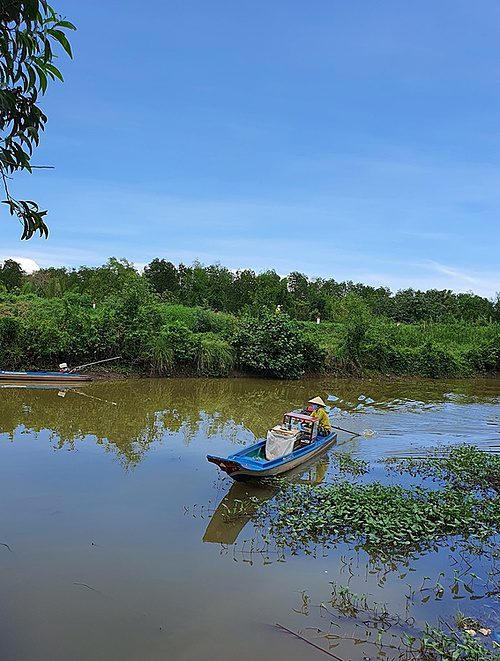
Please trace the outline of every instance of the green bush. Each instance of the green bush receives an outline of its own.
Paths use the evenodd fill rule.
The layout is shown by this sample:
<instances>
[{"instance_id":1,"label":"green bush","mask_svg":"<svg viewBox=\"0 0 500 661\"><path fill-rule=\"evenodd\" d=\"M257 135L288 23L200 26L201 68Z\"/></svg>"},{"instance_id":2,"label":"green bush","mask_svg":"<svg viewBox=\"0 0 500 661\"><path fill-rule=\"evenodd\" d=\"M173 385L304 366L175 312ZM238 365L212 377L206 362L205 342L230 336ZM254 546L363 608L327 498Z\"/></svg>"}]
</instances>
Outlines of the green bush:
<instances>
[{"instance_id":1,"label":"green bush","mask_svg":"<svg viewBox=\"0 0 500 661\"><path fill-rule=\"evenodd\" d=\"M183 306L185 305L161 304L160 309L163 323L166 325L170 325L178 323L182 324L191 330L196 330L196 328L198 317L198 308Z\"/></svg>"},{"instance_id":2,"label":"green bush","mask_svg":"<svg viewBox=\"0 0 500 661\"><path fill-rule=\"evenodd\" d=\"M266 316L261 319L245 319L235 334L234 343L240 368L256 373L283 379L293 379L300 378L304 372L305 365L304 354L305 343L304 338L297 325L284 315L276 315L272 316Z\"/></svg>"},{"instance_id":3,"label":"green bush","mask_svg":"<svg viewBox=\"0 0 500 661\"><path fill-rule=\"evenodd\" d=\"M208 333L208 332L220 334L227 338L235 331L237 324L236 318L231 315L202 308L196 308L196 316L193 330L202 333Z\"/></svg>"},{"instance_id":4,"label":"green bush","mask_svg":"<svg viewBox=\"0 0 500 661\"><path fill-rule=\"evenodd\" d=\"M340 351L342 357L353 366L359 366L367 332L370 326L372 319L367 306L359 297L350 294L345 297L342 303L341 319L343 320L343 333Z\"/></svg>"},{"instance_id":5,"label":"green bush","mask_svg":"<svg viewBox=\"0 0 500 661\"><path fill-rule=\"evenodd\" d=\"M427 341L423 346L419 348L417 355L417 373L423 376L433 377L448 376L454 376L459 375L461 371L460 366L456 358L451 351L437 345L431 341Z\"/></svg>"},{"instance_id":6,"label":"green bush","mask_svg":"<svg viewBox=\"0 0 500 661\"><path fill-rule=\"evenodd\" d=\"M304 358L304 367L307 372L320 372L324 370L325 366L325 362L327 355L327 350L319 342L317 337L310 334L305 334L303 337L303 348L302 350Z\"/></svg>"},{"instance_id":7,"label":"green bush","mask_svg":"<svg viewBox=\"0 0 500 661\"><path fill-rule=\"evenodd\" d=\"M369 340L363 348L360 358L361 365L366 369L375 371L378 370L395 374L413 374L418 372L415 352L411 349L404 347L399 347L392 344L383 338L379 337Z\"/></svg>"},{"instance_id":8,"label":"green bush","mask_svg":"<svg viewBox=\"0 0 500 661\"><path fill-rule=\"evenodd\" d=\"M476 346L471 346L466 348L463 354L464 359L469 364L471 372L485 372L489 371L500 370L500 339L497 344L491 343L482 343Z\"/></svg>"},{"instance_id":9,"label":"green bush","mask_svg":"<svg viewBox=\"0 0 500 661\"><path fill-rule=\"evenodd\" d=\"M182 323L178 322L162 328L166 340L171 348L174 358L176 364L181 364L186 365L193 364L197 356L197 336Z\"/></svg>"},{"instance_id":10,"label":"green bush","mask_svg":"<svg viewBox=\"0 0 500 661\"><path fill-rule=\"evenodd\" d=\"M18 341L21 327L20 320L16 317L7 316L3 317L0 317L0 347L4 349Z\"/></svg>"}]
</instances>

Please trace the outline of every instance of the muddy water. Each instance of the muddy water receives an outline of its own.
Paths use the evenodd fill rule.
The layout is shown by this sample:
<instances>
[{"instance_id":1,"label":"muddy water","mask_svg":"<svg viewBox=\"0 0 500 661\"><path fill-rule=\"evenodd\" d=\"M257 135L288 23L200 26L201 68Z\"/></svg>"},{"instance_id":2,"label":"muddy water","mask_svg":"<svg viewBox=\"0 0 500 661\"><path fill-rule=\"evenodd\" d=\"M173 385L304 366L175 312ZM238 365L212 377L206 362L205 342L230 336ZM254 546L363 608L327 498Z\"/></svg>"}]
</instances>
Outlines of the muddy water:
<instances>
[{"instance_id":1,"label":"muddy water","mask_svg":"<svg viewBox=\"0 0 500 661\"><path fill-rule=\"evenodd\" d=\"M354 645L352 638L363 638L355 623L347 619L339 622L316 606L328 600L334 582L384 602L397 619L395 635L438 617L469 608L495 626L495 605L490 598L470 601L467 590L462 601L409 599L424 575L446 582L454 577L449 549L438 549L415 561L409 579L400 568L385 575L386 568L368 565L370 559L345 544L324 554L282 557L253 548L252 509L229 521L220 515L248 497L248 490L230 485L204 457L208 453L230 453L262 436L284 411L292 409L314 395L329 396L336 425L357 431L375 429L374 437L353 439L340 432L338 445L330 454L348 451L373 462L388 456L420 455L438 444L470 441L493 452L500 449L500 382L495 380L390 382L342 380L283 382L236 380L145 380L85 385L77 389L0 388L0 657L1 661L139 660L269 659L286 657L289 661L322 658L321 652L274 627L276 621L327 648L343 659L379 658L371 641ZM332 472L327 456L291 479L312 482L327 482ZM249 489L256 509L274 494L272 490Z\"/></svg>"}]
</instances>

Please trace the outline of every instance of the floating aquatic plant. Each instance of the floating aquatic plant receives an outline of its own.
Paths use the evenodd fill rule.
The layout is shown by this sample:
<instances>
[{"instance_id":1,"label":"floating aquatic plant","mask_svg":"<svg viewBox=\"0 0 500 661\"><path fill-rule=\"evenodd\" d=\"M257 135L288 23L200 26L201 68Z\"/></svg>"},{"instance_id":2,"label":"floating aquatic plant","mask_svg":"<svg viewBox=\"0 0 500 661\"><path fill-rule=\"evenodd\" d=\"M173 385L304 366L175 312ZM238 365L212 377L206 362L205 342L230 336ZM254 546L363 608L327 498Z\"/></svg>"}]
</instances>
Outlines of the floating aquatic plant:
<instances>
[{"instance_id":1,"label":"floating aquatic plant","mask_svg":"<svg viewBox=\"0 0 500 661\"><path fill-rule=\"evenodd\" d=\"M334 484L315 486L289 485L278 494L275 500L264 507L258 515L259 520L275 539L278 544L293 550L304 549L311 543L326 543L338 540L353 540L374 555L418 551L449 536L474 537L484 539L495 533L500 522L499 498L478 498L474 494L448 486L440 490L427 490L422 488L406 489L398 485L384 485L378 482L362 485L340 481Z\"/></svg>"},{"instance_id":2,"label":"floating aquatic plant","mask_svg":"<svg viewBox=\"0 0 500 661\"><path fill-rule=\"evenodd\" d=\"M388 467L401 473L407 472L414 476L432 477L461 488L469 488L492 489L500 492L500 455L485 452L472 445L458 445L445 450L437 450L433 455L423 458L417 458L399 459L391 458L385 461Z\"/></svg>"},{"instance_id":3,"label":"floating aquatic plant","mask_svg":"<svg viewBox=\"0 0 500 661\"><path fill-rule=\"evenodd\" d=\"M351 454L347 453L334 453L330 458L337 468L339 472L351 474L355 476L360 476L370 471L370 463L364 460L353 458Z\"/></svg>"}]
</instances>

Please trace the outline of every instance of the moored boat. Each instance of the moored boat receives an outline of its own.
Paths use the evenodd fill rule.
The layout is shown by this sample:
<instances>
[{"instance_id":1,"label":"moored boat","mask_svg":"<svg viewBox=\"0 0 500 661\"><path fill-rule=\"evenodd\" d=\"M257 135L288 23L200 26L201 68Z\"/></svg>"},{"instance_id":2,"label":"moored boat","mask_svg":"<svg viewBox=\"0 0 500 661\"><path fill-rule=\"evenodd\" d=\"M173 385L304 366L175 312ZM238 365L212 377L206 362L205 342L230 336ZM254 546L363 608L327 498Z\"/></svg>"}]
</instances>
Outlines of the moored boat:
<instances>
[{"instance_id":1,"label":"moored boat","mask_svg":"<svg viewBox=\"0 0 500 661\"><path fill-rule=\"evenodd\" d=\"M316 418L294 411L284 415L283 424L275 427L268 434L268 438L260 441L238 452L225 457L213 455L207 455L208 462L213 463L235 480L241 480L279 475L287 472L314 458L318 457L333 445L337 439L337 434L333 431L325 436L318 435L318 422ZM275 438L280 436L285 437L283 444L284 451L281 455L277 449Z\"/></svg>"},{"instance_id":2,"label":"moored boat","mask_svg":"<svg viewBox=\"0 0 500 661\"><path fill-rule=\"evenodd\" d=\"M91 377L87 375L77 373L61 372L37 372L15 371L8 371L0 370L0 381L19 382L50 382L64 384L77 382L90 381Z\"/></svg>"}]
</instances>

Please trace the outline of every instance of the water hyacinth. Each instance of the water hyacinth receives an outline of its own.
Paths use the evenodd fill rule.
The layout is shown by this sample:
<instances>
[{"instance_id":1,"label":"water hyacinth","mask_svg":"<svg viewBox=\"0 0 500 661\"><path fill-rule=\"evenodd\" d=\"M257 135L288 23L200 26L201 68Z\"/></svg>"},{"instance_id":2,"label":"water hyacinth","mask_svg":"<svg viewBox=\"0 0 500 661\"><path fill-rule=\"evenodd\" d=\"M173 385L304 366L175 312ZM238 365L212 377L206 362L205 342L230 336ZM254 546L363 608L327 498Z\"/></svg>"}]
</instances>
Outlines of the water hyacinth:
<instances>
[{"instance_id":1,"label":"water hyacinth","mask_svg":"<svg viewBox=\"0 0 500 661\"><path fill-rule=\"evenodd\" d=\"M311 543L329 544L339 540L353 540L374 556L416 552L443 540L448 536L472 536L482 539L489 537L497 530L500 522L499 498L478 498L473 494L448 486L443 489L430 491L422 488L406 489L398 485L384 485L378 482L361 485L341 480L333 484L316 486L288 485L280 492L275 501L262 509L259 515L261 524L265 524L277 544L295 551L306 548Z\"/></svg>"},{"instance_id":2,"label":"water hyacinth","mask_svg":"<svg viewBox=\"0 0 500 661\"><path fill-rule=\"evenodd\" d=\"M465 488L490 489L498 492L500 488L500 455L484 452L473 446L465 444L450 448L447 454L439 456L437 449L434 455L421 459L410 458L406 459L390 459L386 461L388 467L401 473L407 472L414 476L418 475L426 477L430 477L452 484L458 488Z\"/></svg>"}]
</instances>

